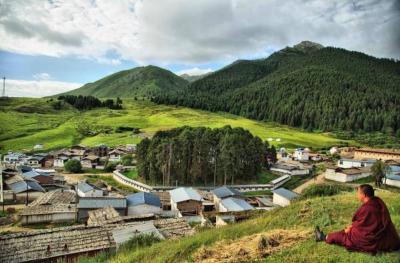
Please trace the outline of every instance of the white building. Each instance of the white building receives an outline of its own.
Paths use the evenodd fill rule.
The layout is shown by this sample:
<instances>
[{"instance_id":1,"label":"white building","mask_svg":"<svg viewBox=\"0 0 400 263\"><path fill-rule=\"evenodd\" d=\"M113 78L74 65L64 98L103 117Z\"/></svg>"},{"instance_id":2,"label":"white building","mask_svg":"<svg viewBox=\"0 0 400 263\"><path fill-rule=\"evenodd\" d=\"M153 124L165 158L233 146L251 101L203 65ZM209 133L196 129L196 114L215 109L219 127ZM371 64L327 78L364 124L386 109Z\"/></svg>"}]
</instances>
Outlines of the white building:
<instances>
[{"instance_id":1,"label":"white building","mask_svg":"<svg viewBox=\"0 0 400 263\"><path fill-rule=\"evenodd\" d=\"M374 164L376 160L365 160L347 159L342 159L338 160L337 166L341 168L353 168L370 167Z\"/></svg>"},{"instance_id":2,"label":"white building","mask_svg":"<svg viewBox=\"0 0 400 263\"><path fill-rule=\"evenodd\" d=\"M85 182L79 182L77 186L77 192L80 197L102 197L103 195L103 191L100 189L98 189L91 185Z\"/></svg>"},{"instance_id":3,"label":"white building","mask_svg":"<svg viewBox=\"0 0 400 263\"><path fill-rule=\"evenodd\" d=\"M160 198L156 195L151 193L144 192L141 192L130 195L127 196L128 215L134 215L155 214L161 214L162 211Z\"/></svg>"},{"instance_id":4,"label":"white building","mask_svg":"<svg viewBox=\"0 0 400 263\"><path fill-rule=\"evenodd\" d=\"M273 204L281 206L286 206L290 205L291 201L298 197L298 194L287 189L284 188L280 188L273 191Z\"/></svg>"},{"instance_id":5,"label":"white building","mask_svg":"<svg viewBox=\"0 0 400 263\"><path fill-rule=\"evenodd\" d=\"M371 175L371 172L369 168L328 168L325 173L325 177L326 179L335 181L340 182L350 182L363 178L367 177Z\"/></svg>"},{"instance_id":6,"label":"white building","mask_svg":"<svg viewBox=\"0 0 400 263\"><path fill-rule=\"evenodd\" d=\"M304 148L299 148L295 150L293 154L293 158L296 160L301 161L308 161L310 159L309 154L309 150L308 148L302 149Z\"/></svg>"}]
</instances>

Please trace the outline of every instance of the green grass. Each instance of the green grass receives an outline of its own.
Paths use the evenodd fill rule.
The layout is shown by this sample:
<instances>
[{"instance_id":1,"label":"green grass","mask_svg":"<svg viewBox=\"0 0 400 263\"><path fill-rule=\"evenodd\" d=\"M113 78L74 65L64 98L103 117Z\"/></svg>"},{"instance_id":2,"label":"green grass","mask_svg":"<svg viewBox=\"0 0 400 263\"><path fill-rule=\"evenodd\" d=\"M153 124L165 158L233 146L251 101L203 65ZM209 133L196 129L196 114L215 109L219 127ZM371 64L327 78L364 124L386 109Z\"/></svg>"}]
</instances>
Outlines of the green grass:
<instances>
[{"instance_id":1,"label":"green grass","mask_svg":"<svg viewBox=\"0 0 400 263\"><path fill-rule=\"evenodd\" d=\"M142 132L150 135L159 130L164 130L186 125L191 126L205 126L213 128L222 127L226 125L248 129L251 133L265 140L269 138L280 138L281 142L274 141L270 143L279 147L294 148L298 146L305 146L315 148L323 148L344 143L354 144L354 142L336 139L329 133L313 133L290 127L273 123L260 122L225 113L214 113L181 107L159 105L146 101L137 101L130 99L124 99L124 110L113 110L101 108L83 112L79 112L68 105L59 111L52 109L51 102L46 99L12 98L0 101L0 142L1 152L22 150L31 151L34 145L39 143L44 145L44 150L56 149L70 146L75 143L81 143L92 146L102 143L112 146L119 144L136 143L140 142L141 138L128 132L120 133L112 132L108 134L101 133L95 136L81 138L75 129L76 122L83 120L92 125L107 127L114 131L118 126L126 126L140 128ZM26 113L18 111L23 107L28 107L34 113Z\"/></svg>"},{"instance_id":2,"label":"green grass","mask_svg":"<svg viewBox=\"0 0 400 263\"><path fill-rule=\"evenodd\" d=\"M302 201L295 202L290 206L263 213L261 216L244 222L214 229L204 230L192 236L183 238L173 242L166 240L135 251L124 251L112 257L109 262L182 262L191 261L193 253L202 246L210 247L213 243L223 240L227 242L249 235L274 229L313 229L315 225L321 225L325 231L329 232L342 229L351 222L352 215L360 205L354 192L327 197L318 197ZM344 248L320 242L316 243L311 234L306 241L301 241L294 246L267 257L267 262L301 262L305 263L326 262L379 263L400 262L400 252L387 253L376 256L372 256L363 253L349 252ZM398 194L380 191L376 194L386 202L391 213L392 219L397 228L400 229L400 206Z\"/></svg>"},{"instance_id":3,"label":"green grass","mask_svg":"<svg viewBox=\"0 0 400 263\"><path fill-rule=\"evenodd\" d=\"M257 181L258 184L266 184L270 182L275 179L281 177L278 175L274 174L267 170L263 170L259 175Z\"/></svg>"},{"instance_id":4,"label":"green grass","mask_svg":"<svg viewBox=\"0 0 400 263\"><path fill-rule=\"evenodd\" d=\"M132 169L130 170L124 171L123 174L124 175L129 178L132 179L136 180L137 178L138 180L138 171L136 169Z\"/></svg>"}]
</instances>

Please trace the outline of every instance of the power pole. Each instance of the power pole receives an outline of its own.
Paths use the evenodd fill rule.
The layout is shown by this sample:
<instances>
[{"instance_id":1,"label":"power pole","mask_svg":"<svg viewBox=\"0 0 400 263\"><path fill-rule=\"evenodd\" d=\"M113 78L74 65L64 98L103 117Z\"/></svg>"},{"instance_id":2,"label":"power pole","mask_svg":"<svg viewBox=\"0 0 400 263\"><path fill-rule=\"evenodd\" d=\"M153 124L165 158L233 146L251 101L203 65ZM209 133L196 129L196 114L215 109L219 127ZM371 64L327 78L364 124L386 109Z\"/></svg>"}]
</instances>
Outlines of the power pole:
<instances>
[{"instance_id":1,"label":"power pole","mask_svg":"<svg viewBox=\"0 0 400 263\"><path fill-rule=\"evenodd\" d=\"M3 86L2 97L5 97L5 83L6 77L3 77Z\"/></svg>"}]
</instances>

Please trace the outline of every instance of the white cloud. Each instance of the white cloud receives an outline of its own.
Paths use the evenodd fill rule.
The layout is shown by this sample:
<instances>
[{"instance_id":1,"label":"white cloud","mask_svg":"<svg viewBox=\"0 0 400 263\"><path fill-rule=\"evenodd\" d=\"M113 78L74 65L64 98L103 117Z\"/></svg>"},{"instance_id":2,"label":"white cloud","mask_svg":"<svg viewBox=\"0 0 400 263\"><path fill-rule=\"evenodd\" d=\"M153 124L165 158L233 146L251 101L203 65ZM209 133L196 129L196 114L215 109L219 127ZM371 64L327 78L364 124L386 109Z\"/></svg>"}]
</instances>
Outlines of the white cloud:
<instances>
[{"instance_id":1,"label":"white cloud","mask_svg":"<svg viewBox=\"0 0 400 263\"><path fill-rule=\"evenodd\" d=\"M150 63L163 64L180 63L190 65L207 62L220 61L228 61L257 54L267 55L269 50L295 44L303 40L310 40L325 45L336 46L368 53L376 56L400 58L400 31L399 0L363 0L357 1L327 0L268 0L217 0L188 1L184 0L120 0L116 1L100 0L74 0L62 1L16 0L10 1L0 0L0 49L24 54L58 56L74 55L106 63L118 64L120 59L130 60L145 64Z\"/></svg>"},{"instance_id":2,"label":"white cloud","mask_svg":"<svg viewBox=\"0 0 400 263\"><path fill-rule=\"evenodd\" d=\"M203 69L196 67L192 68L181 70L174 73L178 75L187 74L191 76L195 76L204 74L209 73L214 71L211 68Z\"/></svg>"},{"instance_id":3,"label":"white cloud","mask_svg":"<svg viewBox=\"0 0 400 263\"><path fill-rule=\"evenodd\" d=\"M43 97L53 95L72 90L78 88L82 86L80 83L64 82L49 80L34 80L32 81L22 80L6 79L6 96L13 97Z\"/></svg>"},{"instance_id":4,"label":"white cloud","mask_svg":"<svg viewBox=\"0 0 400 263\"><path fill-rule=\"evenodd\" d=\"M37 80L50 80L51 78L50 74L44 72L42 73L38 73L33 75L33 78Z\"/></svg>"}]
</instances>

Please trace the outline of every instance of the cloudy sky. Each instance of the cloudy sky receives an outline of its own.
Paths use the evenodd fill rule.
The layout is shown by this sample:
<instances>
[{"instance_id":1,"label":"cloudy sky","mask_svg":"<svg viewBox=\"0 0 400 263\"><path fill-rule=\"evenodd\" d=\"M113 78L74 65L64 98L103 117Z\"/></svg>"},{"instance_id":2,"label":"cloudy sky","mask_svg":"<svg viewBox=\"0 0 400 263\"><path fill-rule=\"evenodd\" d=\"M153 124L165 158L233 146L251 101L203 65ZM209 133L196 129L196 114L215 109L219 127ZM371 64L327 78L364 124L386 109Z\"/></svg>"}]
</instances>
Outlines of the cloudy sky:
<instances>
[{"instance_id":1,"label":"cloudy sky","mask_svg":"<svg viewBox=\"0 0 400 263\"><path fill-rule=\"evenodd\" d=\"M84 83L94 81L108 74L121 70L138 66L152 64L164 67L178 74L199 74L216 70L239 58L259 58L268 56L273 52L287 46L291 46L303 40L308 40L320 43L325 46L334 46L364 52L373 56L400 59L400 0L362 0L358 1L334 0L178 0L35 0L0 0L0 74L7 77L7 95L39 97L77 88Z\"/></svg>"}]
</instances>

